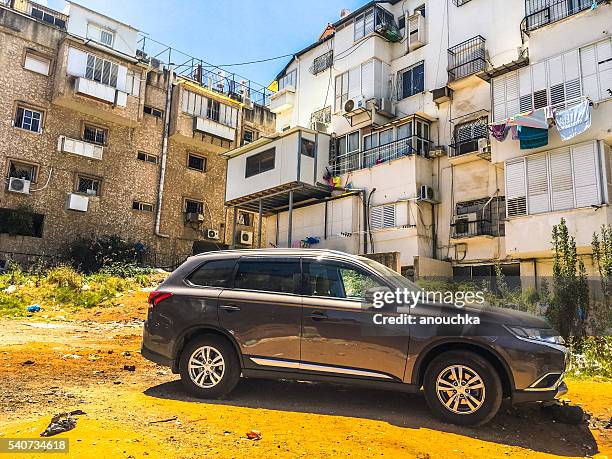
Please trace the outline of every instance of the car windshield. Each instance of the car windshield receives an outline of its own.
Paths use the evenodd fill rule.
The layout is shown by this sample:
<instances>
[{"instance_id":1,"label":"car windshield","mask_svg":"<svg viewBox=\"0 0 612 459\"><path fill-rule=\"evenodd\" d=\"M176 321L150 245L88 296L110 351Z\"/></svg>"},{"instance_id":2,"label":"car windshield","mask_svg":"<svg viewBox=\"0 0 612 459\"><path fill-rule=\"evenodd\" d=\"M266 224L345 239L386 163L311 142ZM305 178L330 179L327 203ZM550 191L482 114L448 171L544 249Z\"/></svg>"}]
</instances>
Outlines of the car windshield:
<instances>
[{"instance_id":1,"label":"car windshield","mask_svg":"<svg viewBox=\"0 0 612 459\"><path fill-rule=\"evenodd\" d=\"M394 286L401 289L415 290L419 290L419 287L414 283L399 273L376 261L366 258L360 258L360 260L374 270L383 277Z\"/></svg>"}]
</instances>

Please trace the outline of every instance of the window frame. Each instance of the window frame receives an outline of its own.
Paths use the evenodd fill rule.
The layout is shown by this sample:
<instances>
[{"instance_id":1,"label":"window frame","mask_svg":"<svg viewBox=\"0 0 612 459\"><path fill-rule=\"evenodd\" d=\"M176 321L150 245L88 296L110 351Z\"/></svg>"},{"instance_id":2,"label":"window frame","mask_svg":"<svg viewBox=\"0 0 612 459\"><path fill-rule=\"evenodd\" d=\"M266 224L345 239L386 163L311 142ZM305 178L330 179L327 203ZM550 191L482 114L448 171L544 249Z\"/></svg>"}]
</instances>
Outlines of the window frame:
<instances>
[{"instance_id":1,"label":"window frame","mask_svg":"<svg viewBox=\"0 0 612 459\"><path fill-rule=\"evenodd\" d=\"M202 214L204 213L204 201L201 201L194 198L184 198L183 207L183 214L193 213ZM197 205L200 210L196 212L189 212L187 209L188 203L193 203L197 204Z\"/></svg>"},{"instance_id":2,"label":"window frame","mask_svg":"<svg viewBox=\"0 0 612 459\"><path fill-rule=\"evenodd\" d=\"M294 69L284 74L278 81L278 93L288 88L297 89L297 69Z\"/></svg>"},{"instance_id":3,"label":"window frame","mask_svg":"<svg viewBox=\"0 0 612 459\"><path fill-rule=\"evenodd\" d=\"M134 200L132 203L132 210L135 210L140 212L153 213L155 208L154 204L149 203L142 201ZM150 210L148 209L144 209L143 206L150 206Z\"/></svg>"},{"instance_id":4,"label":"window frame","mask_svg":"<svg viewBox=\"0 0 612 459\"><path fill-rule=\"evenodd\" d=\"M86 174L76 173L74 182L73 193L85 196L92 197L101 197L103 178ZM86 192L79 191L80 185L81 180L88 180L92 181L92 184L97 183L96 194L90 194Z\"/></svg>"},{"instance_id":5,"label":"window frame","mask_svg":"<svg viewBox=\"0 0 612 459\"><path fill-rule=\"evenodd\" d=\"M276 165L276 149L277 148L273 147L260 152L247 157L246 156L245 163L245 178L249 178L258 175L275 169ZM252 159L255 158L259 158L265 154L270 154L271 152L272 156L271 167L265 168L267 169L262 169L261 165L262 163L261 159ZM249 172L249 162L257 161L258 166L257 171L253 171Z\"/></svg>"},{"instance_id":6,"label":"window frame","mask_svg":"<svg viewBox=\"0 0 612 459\"><path fill-rule=\"evenodd\" d=\"M115 31L107 27L102 26L94 22L88 22L86 34L89 39L93 40L97 43L110 48L114 48L115 38ZM111 37L110 44L103 40L103 32Z\"/></svg>"},{"instance_id":7,"label":"window frame","mask_svg":"<svg viewBox=\"0 0 612 459\"><path fill-rule=\"evenodd\" d=\"M187 168L194 171L203 173L207 172L208 160L206 156L191 152L187 152ZM195 158L201 160L202 160L202 169L194 167L193 168L190 164L191 158Z\"/></svg>"},{"instance_id":8,"label":"window frame","mask_svg":"<svg viewBox=\"0 0 612 459\"><path fill-rule=\"evenodd\" d=\"M143 107L143 112L144 114L152 116L156 118L161 119L163 118L163 110L159 109L156 108L145 104ZM157 111L159 115L156 114Z\"/></svg>"},{"instance_id":9,"label":"window frame","mask_svg":"<svg viewBox=\"0 0 612 459\"><path fill-rule=\"evenodd\" d=\"M20 159L7 158L7 168L6 166L7 179L12 177L21 179L24 177L18 177L11 175L11 166L18 164L22 166L31 167L32 169L32 175L30 181L33 184L37 182L40 167L39 164L31 162L19 160Z\"/></svg>"},{"instance_id":10,"label":"window frame","mask_svg":"<svg viewBox=\"0 0 612 459\"><path fill-rule=\"evenodd\" d=\"M397 73L397 82L398 80L397 89L398 93L397 95L398 101L423 93L425 90L425 61L420 61L410 66L400 70ZM415 85L415 70L420 67L424 68L423 69L422 74L422 87L416 88ZM406 74L410 74L411 83L410 88L409 94L407 96L404 92L404 79Z\"/></svg>"},{"instance_id":11,"label":"window frame","mask_svg":"<svg viewBox=\"0 0 612 459\"><path fill-rule=\"evenodd\" d=\"M52 69L53 59L35 50L29 49L25 49L22 65L23 69L29 72L45 76L50 76L52 73ZM41 62L46 61L47 65L47 73L42 73L30 68L27 68L26 65L28 58Z\"/></svg>"},{"instance_id":12,"label":"window frame","mask_svg":"<svg viewBox=\"0 0 612 459\"><path fill-rule=\"evenodd\" d=\"M300 137L300 154L310 158L314 158L316 153L316 142L313 140L304 137Z\"/></svg>"},{"instance_id":13,"label":"window frame","mask_svg":"<svg viewBox=\"0 0 612 459\"><path fill-rule=\"evenodd\" d=\"M139 151L138 150L136 159L143 162L157 165L159 161L159 157L156 155L148 153L144 151ZM156 161L152 161L148 158L154 158L155 160ZM139 157L142 156L140 155L144 156L144 159Z\"/></svg>"},{"instance_id":14,"label":"window frame","mask_svg":"<svg viewBox=\"0 0 612 459\"><path fill-rule=\"evenodd\" d=\"M268 294L298 296L304 296L303 268L302 259L299 257L286 257L244 256L239 258L234 268L230 285L226 287L236 291L251 292L258 292ZM298 266L298 278L294 280L294 292L292 293L265 290L251 289L247 289L236 287L236 279L240 269L240 262L255 262L260 261L264 263L296 263Z\"/></svg>"},{"instance_id":15,"label":"window frame","mask_svg":"<svg viewBox=\"0 0 612 459\"><path fill-rule=\"evenodd\" d=\"M233 288L234 280L238 263L240 259L239 257L233 258L224 258L209 260L201 263L192 270L183 279L183 283L187 286L191 288L208 289L221 289ZM234 264L232 268L228 278L226 281L226 285L222 286L206 286L195 284L189 280L190 278L205 265L213 262L224 261L227 260L233 261Z\"/></svg>"},{"instance_id":16,"label":"window frame","mask_svg":"<svg viewBox=\"0 0 612 459\"><path fill-rule=\"evenodd\" d=\"M18 103L16 106L13 119L13 127L28 132L36 134L41 134L43 131L43 123L45 115L44 111L25 104ZM30 112L30 126L32 126L35 119L34 115L38 113L38 130L33 130L24 126L24 122L26 117L26 112ZM19 119L19 113L20 109L22 111L22 115ZM18 124L18 120L21 120L20 124Z\"/></svg>"},{"instance_id":17,"label":"window frame","mask_svg":"<svg viewBox=\"0 0 612 459\"><path fill-rule=\"evenodd\" d=\"M111 60L104 58L92 53L87 53L87 56L85 70L85 78L91 81L95 81L101 84L112 87L116 89L118 85L119 65ZM108 75L105 79L105 68L108 68Z\"/></svg>"},{"instance_id":18,"label":"window frame","mask_svg":"<svg viewBox=\"0 0 612 459\"><path fill-rule=\"evenodd\" d=\"M102 126L93 124L84 121L82 129L82 135L81 139L85 142L97 145L104 146L108 145L108 137L109 129ZM87 129L92 129L95 131L94 140L86 138L86 134ZM103 133L103 142L99 142L97 139L99 133Z\"/></svg>"}]
</instances>

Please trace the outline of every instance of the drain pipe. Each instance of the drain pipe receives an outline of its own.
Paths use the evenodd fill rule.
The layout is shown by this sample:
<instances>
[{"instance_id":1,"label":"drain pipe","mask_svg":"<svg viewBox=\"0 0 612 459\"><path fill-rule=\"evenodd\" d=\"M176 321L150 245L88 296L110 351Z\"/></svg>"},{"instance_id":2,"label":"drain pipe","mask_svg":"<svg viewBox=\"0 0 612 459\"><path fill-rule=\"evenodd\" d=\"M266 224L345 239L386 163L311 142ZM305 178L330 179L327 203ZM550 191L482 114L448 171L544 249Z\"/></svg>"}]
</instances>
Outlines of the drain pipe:
<instances>
[{"instance_id":1,"label":"drain pipe","mask_svg":"<svg viewBox=\"0 0 612 459\"><path fill-rule=\"evenodd\" d=\"M163 199L165 176L167 163L168 143L172 95L174 71L174 64L170 63L168 67L168 76L166 100L165 110L164 127L161 156L161 164L158 189L157 204L155 224L155 235L164 238L169 238L169 235L161 233L161 215Z\"/></svg>"}]
</instances>

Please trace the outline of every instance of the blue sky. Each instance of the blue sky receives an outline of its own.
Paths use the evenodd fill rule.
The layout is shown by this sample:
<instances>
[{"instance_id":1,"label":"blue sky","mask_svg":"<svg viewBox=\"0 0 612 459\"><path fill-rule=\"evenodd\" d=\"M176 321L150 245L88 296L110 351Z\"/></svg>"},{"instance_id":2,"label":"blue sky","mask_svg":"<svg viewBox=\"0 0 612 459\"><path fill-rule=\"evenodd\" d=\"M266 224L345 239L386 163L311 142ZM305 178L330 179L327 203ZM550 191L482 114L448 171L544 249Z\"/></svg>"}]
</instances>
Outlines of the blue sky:
<instances>
[{"instance_id":1,"label":"blue sky","mask_svg":"<svg viewBox=\"0 0 612 459\"><path fill-rule=\"evenodd\" d=\"M368 0L311 0L307 1L255 0L212 1L208 0L75 0L83 5L129 24L147 33L152 38L213 64L227 64L262 59L296 52L314 42L327 23L337 21L342 7L354 11ZM239 74L259 83L268 84L289 60L286 58L266 63L228 68ZM62 10L63 0L48 0L49 7Z\"/></svg>"}]
</instances>

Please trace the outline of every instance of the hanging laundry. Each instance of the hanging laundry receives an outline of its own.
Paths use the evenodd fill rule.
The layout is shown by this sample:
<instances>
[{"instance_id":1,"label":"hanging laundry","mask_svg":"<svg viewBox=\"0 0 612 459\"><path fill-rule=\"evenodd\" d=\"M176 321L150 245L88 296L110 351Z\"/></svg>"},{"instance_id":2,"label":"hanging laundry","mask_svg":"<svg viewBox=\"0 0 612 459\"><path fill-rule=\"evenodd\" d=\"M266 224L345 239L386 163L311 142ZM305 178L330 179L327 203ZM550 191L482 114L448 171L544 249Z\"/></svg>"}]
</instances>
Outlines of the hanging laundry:
<instances>
[{"instance_id":1,"label":"hanging laundry","mask_svg":"<svg viewBox=\"0 0 612 459\"><path fill-rule=\"evenodd\" d=\"M519 140L518 130L518 126L514 125L515 126L510 126L511 131L512 135L512 140Z\"/></svg>"},{"instance_id":2,"label":"hanging laundry","mask_svg":"<svg viewBox=\"0 0 612 459\"><path fill-rule=\"evenodd\" d=\"M508 120L508 124L518 126L542 129L548 129L549 125L548 122L548 118L550 114L550 110L547 106L533 111L518 114L512 117Z\"/></svg>"},{"instance_id":3,"label":"hanging laundry","mask_svg":"<svg viewBox=\"0 0 612 459\"><path fill-rule=\"evenodd\" d=\"M523 126L518 126L518 137L520 141L520 148L521 150L537 148L544 146L548 144L548 129L541 129Z\"/></svg>"},{"instance_id":4,"label":"hanging laundry","mask_svg":"<svg viewBox=\"0 0 612 459\"><path fill-rule=\"evenodd\" d=\"M591 125L591 108L589 100L585 100L579 104L564 110L559 110L555 112L555 122L561 138L563 141L567 141L589 129Z\"/></svg>"},{"instance_id":5,"label":"hanging laundry","mask_svg":"<svg viewBox=\"0 0 612 459\"><path fill-rule=\"evenodd\" d=\"M489 126L489 130L490 130L492 136L497 140L501 142L505 140L510 129L510 125L509 127L506 123L501 123L499 124L493 124Z\"/></svg>"}]
</instances>

